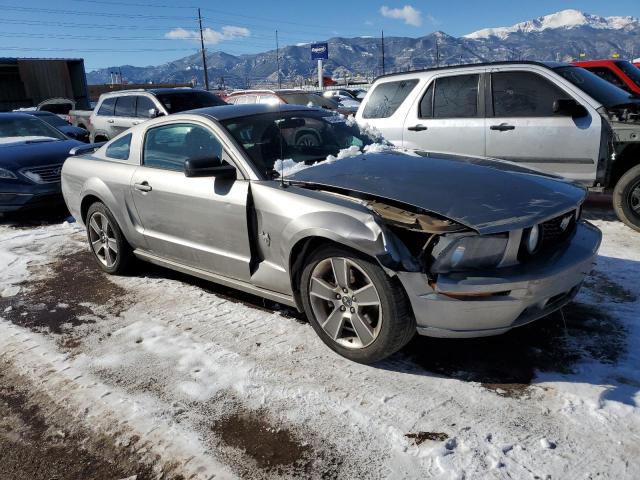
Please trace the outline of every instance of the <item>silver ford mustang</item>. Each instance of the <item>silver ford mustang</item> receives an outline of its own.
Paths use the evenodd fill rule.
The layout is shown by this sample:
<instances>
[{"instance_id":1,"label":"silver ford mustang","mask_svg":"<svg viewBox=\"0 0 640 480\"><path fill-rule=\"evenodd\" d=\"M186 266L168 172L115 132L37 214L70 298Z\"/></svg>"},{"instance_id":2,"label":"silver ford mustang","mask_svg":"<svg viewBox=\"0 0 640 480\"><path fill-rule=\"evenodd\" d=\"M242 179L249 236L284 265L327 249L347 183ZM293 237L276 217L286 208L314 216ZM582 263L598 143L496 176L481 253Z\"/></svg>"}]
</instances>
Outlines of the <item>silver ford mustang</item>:
<instances>
[{"instance_id":1,"label":"silver ford mustang","mask_svg":"<svg viewBox=\"0 0 640 480\"><path fill-rule=\"evenodd\" d=\"M369 147L373 140L344 118L325 111L293 106L240 105L215 107L157 118L130 129L100 148L80 146L63 165L62 190L72 215L86 225L89 244L100 268L115 275L127 269L134 257L258 295L304 311L317 334L334 351L357 362L370 363L384 358L403 347L415 333L439 337L473 337L499 334L547 315L573 299L593 264L602 237L598 229L579 218L586 192L581 188L505 162L416 152L402 152Z\"/></svg>"}]
</instances>

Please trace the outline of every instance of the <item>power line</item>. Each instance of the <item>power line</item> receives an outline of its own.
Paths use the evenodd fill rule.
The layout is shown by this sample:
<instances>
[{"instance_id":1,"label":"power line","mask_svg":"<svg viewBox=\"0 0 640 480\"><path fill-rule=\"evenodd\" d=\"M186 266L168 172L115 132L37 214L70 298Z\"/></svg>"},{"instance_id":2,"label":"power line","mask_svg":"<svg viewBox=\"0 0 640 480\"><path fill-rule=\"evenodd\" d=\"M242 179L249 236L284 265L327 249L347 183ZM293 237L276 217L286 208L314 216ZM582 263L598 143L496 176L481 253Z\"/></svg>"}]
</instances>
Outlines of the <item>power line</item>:
<instances>
[{"instance_id":1,"label":"power line","mask_svg":"<svg viewBox=\"0 0 640 480\"><path fill-rule=\"evenodd\" d=\"M267 22L273 25L274 22L321 29L325 30L330 29L334 29L335 25L328 25L310 24L283 20L279 18L266 18L262 16L255 16L204 7L201 10L229 16L260 20ZM158 8L179 9L189 9L193 10L200 7L195 6L183 5L149 4L132 2L105 0L70 0L75 2L114 5L119 5L132 7Z\"/></svg>"}]
</instances>

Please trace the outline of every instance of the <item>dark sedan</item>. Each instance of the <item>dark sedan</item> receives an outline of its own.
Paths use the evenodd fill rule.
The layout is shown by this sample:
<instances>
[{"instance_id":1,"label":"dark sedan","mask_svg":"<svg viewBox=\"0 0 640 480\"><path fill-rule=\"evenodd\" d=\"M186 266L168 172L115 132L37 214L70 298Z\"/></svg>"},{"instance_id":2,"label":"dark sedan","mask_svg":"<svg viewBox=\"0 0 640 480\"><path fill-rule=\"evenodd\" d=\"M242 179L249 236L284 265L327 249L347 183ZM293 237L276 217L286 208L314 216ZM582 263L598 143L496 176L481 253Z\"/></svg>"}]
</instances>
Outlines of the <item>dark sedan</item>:
<instances>
[{"instance_id":1,"label":"dark sedan","mask_svg":"<svg viewBox=\"0 0 640 480\"><path fill-rule=\"evenodd\" d=\"M60 186L60 174L62 165L72 148L83 145L80 141L70 139L58 130L36 117L22 113L0 113L0 213L11 212L26 208L50 206L62 201Z\"/></svg>"},{"instance_id":2,"label":"dark sedan","mask_svg":"<svg viewBox=\"0 0 640 480\"><path fill-rule=\"evenodd\" d=\"M64 133L67 137L87 143L89 142L89 134L88 130L72 125L67 122L59 116L53 113L46 111L26 111L25 113L37 117Z\"/></svg>"}]
</instances>

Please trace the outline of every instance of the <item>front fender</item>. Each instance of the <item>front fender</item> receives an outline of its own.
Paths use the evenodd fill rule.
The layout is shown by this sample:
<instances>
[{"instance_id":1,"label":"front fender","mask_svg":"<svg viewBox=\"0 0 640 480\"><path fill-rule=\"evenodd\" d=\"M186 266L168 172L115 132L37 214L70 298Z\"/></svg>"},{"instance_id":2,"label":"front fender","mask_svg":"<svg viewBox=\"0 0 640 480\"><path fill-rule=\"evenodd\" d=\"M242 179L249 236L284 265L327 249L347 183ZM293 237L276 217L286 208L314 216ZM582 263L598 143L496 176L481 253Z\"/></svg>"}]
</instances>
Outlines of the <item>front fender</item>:
<instances>
[{"instance_id":1,"label":"front fender","mask_svg":"<svg viewBox=\"0 0 640 480\"><path fill-rule=\"evenodd\" d=\"M360 218L337 212L315 212L304 215L293 220L285 227L282 237L281 254L283 258L290 260L285 263L291 266L296 259L291 257L292 253L298 251L296 247L299 243L312 238L322 238L340 244L376 259L382 268L390 274L394 274L399 269L413 271L420 268L414 258L401 241L391 232L376 221L372 215L364 215Z\"/></svg>"}]
</instances>

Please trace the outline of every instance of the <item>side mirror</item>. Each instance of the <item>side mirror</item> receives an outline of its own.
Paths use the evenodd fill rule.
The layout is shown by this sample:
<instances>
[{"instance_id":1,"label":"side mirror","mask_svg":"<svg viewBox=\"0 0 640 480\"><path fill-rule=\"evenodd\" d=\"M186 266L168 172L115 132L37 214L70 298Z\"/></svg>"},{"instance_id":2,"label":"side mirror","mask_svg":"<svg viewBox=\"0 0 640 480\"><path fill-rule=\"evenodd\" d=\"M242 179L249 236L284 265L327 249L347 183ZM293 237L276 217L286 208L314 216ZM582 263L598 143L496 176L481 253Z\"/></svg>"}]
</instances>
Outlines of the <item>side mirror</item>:
<instances>
[{"instance_id":1,"label":"side mirror","mask_svg":"<svg viewBox=\"0 0 640 480\"><path fill-rule=\"evenodd\" d=\"M152 108L148 110L149 119L150 118L155 118L164 115L162 112L155 108Z\"/></svg>"},{"instance_id":2,"label":"side mirror","mask_svg":"<svg viewBox=\"0 0 640 480\"><path fill-rule=\"evenodd\" d=\"M566 116L570 116L575 118L579 118L588 115L588 112L584 106L578 103L575 99L571 98L565 99L559 99L554 101L553 106L553 112L558 115Z\"/></svg>"},{"instance_id":3,"label":"side mirror","mask_svg":"<svg viewBox=\"0 0 640 480\"><path fill-rule=\"evenodd\" d=\"M224 179L235 179L237 176L237 172L234 166L224 163L216 156L214 157L209 157L189 159L184 162L184 173L186 177L214 177Z\"/></svg>"}]
</instances>

